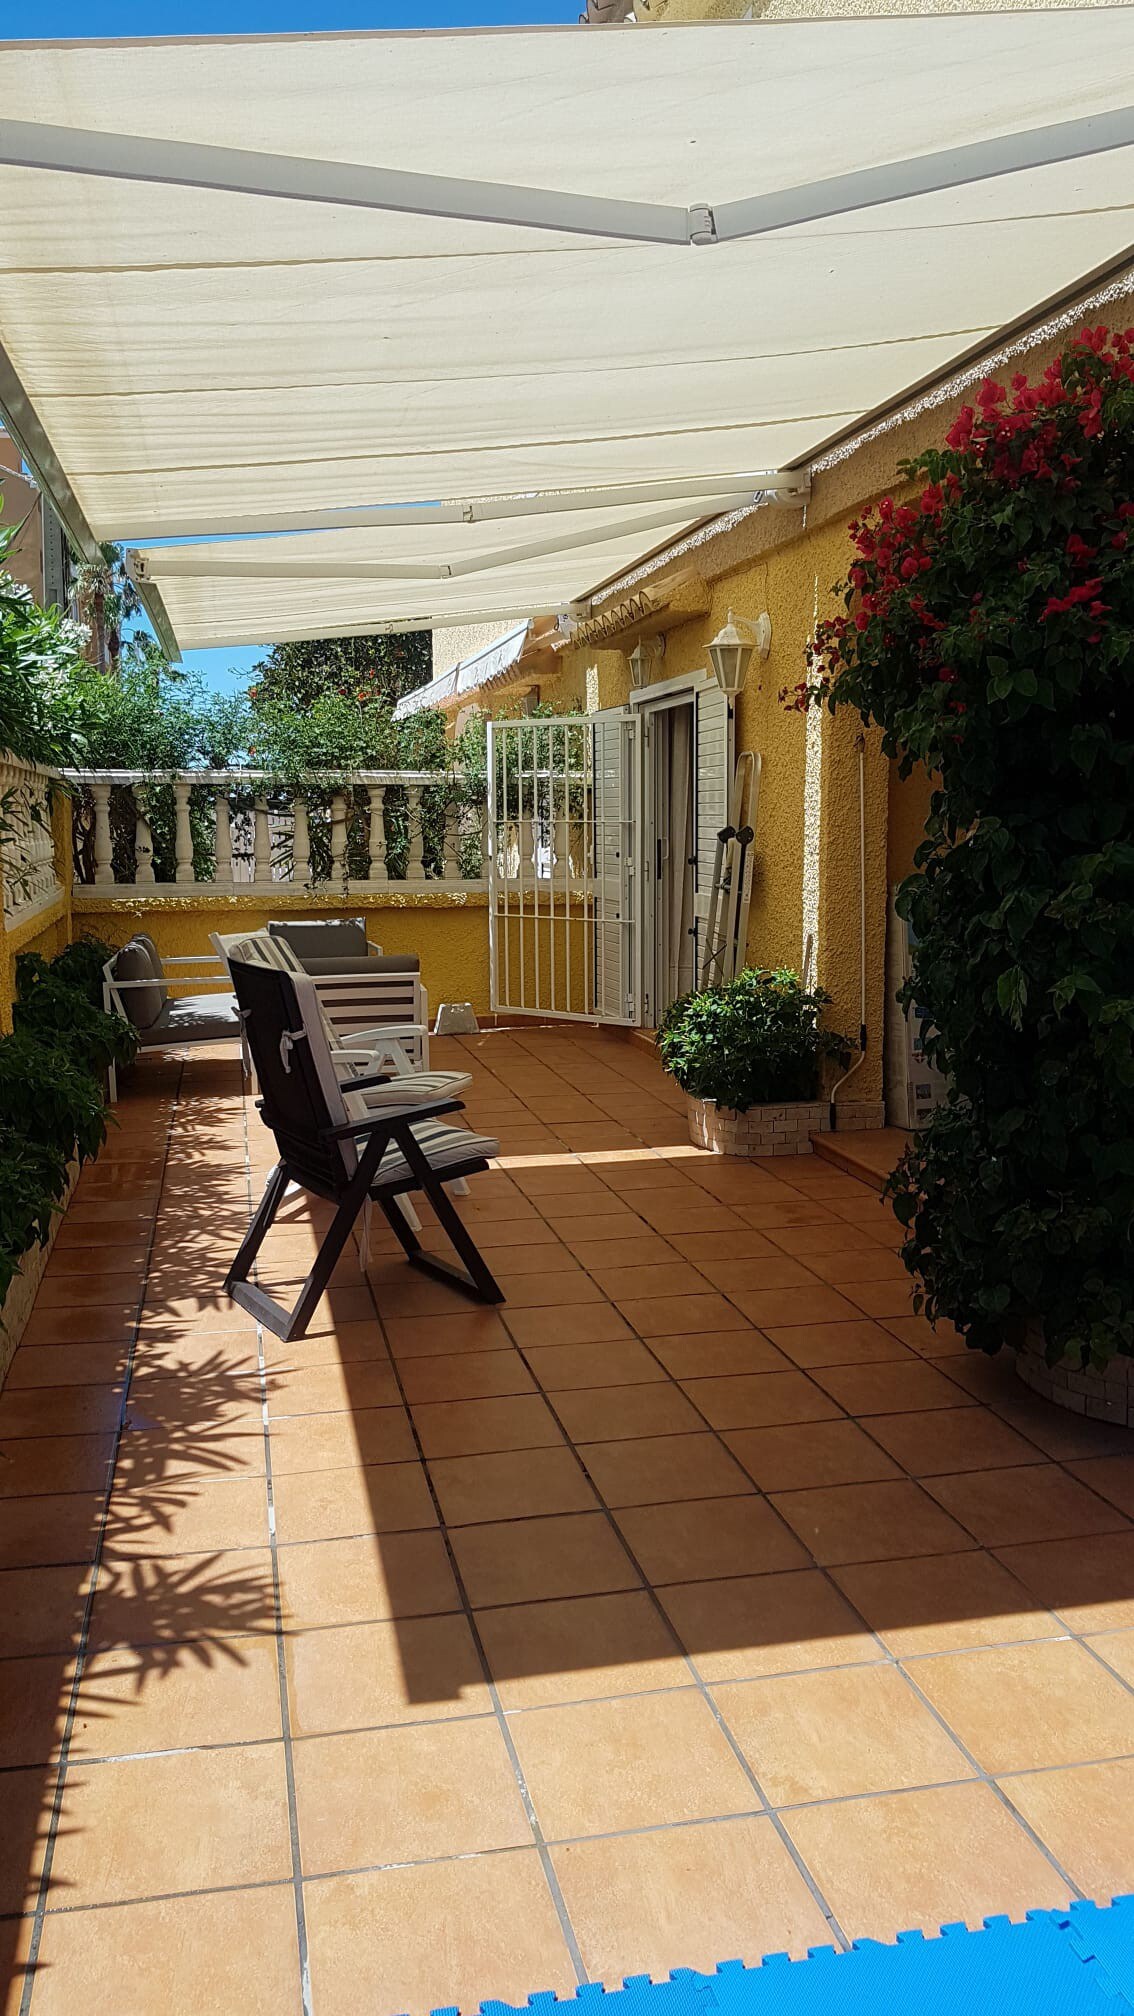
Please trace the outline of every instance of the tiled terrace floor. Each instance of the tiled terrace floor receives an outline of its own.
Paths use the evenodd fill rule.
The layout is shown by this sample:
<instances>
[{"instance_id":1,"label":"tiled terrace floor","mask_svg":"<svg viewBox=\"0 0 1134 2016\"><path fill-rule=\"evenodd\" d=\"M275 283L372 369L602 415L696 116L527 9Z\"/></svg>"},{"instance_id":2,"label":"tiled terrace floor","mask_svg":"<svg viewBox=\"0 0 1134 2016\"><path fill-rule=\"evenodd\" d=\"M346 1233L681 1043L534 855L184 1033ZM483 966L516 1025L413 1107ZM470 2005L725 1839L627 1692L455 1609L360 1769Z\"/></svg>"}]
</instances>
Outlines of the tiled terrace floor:
<instances>
[{"instance_id":1,"label":"tiled terrace floor","mask_svg":"<svg viewBox=\"0 0 1134 2016\"><path fill-rule=\"evenodd\" d=\"M140 1068L105 1156L82 1180L0 1405L0 1808L4 1952L30 2016L267 2016L397 2012L789 1949L1134 1888L1134 1438L1056 1413L912 1315L891 1221L876 1194L814 1157L754 1167L689 1150L679 1102L648 1054L610 1038L534 1032L434 1046L476 1072L468 1115L505 1142L499 1169L475 1181L467 1210L509 1296L500 1314L476 1311L383 1253L368 1286L351 1260L306 1342L286 1349L257 1332L217 1291L271 1150L228 1057ZM311 1223L297 1208L270 1246L267 1279L298 1279L313 1247Z\"/></svg>"}]
</instances>

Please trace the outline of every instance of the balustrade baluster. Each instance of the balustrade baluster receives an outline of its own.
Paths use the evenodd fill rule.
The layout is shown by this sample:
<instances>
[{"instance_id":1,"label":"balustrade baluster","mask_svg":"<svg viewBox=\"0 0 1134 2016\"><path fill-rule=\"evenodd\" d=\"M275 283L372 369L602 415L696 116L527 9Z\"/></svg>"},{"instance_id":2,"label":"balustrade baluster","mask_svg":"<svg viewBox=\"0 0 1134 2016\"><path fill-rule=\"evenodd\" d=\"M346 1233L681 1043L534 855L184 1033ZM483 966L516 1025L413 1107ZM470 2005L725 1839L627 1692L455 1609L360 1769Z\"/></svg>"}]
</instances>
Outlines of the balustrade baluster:
<instances>
[{"instance_id":1,"label":"balustrade baluster","mask_svg":"<svg viewBox=\"0 0 1134 2016\"><path fill-rule=\"evenodd\" d=\"M305 887L310 885L310 840L307 801L297 794L293 803L292 880Z\"/></svg>"},{"instance_id":2,"label":"balustrade baluster","mask_svg":"<svg viewBox=\"0 0 1134 2016\"><path fill-rule=\"evenodd\" d=\"M232 849L232 825L230 800L226 789L214 789L215 828L215 880L218 885L230 885L233 880Z\"/></svg>"},{"instance_id":3,"label":"balustrade baluster","mask_svg":"<svg viewBox=\"0 0 1134 2016\"><path fill-rule=\"evenodd\" d=\"M331 883L336 888L346 886L347 876L345 857L347 837L347 800L344 794L337 792L332 795L330 813Z\"/></svg>"},{"instance_id":4,"label":"balustrade baluster","mask_svg":"<svg viewBox=\"0 0 1134 2016\"><path fill-rule=\"evenodd\" d=\"M153 842L149 818L148 797L136 784L133 789L135 809L135 883L141 885L153 885L156 879L153 864Z\"/></svg>"},{"instance_id":5,"label":"balustrade baluster","mask_svg":"<svg viewBox=\"0 0 1134 2016\"><path fill-rule=\"evenodd\" d=\"M381 785L368 786L369 818L369 883L384 883L388 881L387 848L384 809L385 787Z\"/></svg>"},{"instance_id":6,"label":"balustrade baluster","mask_svg":"<svg viewBox=\"0 0 1134 2016\"><path fill-rule=\"evenodd\" d=\"M107 886L114 884L113 857L113 846L110 821L110 783L105 781L96 781L91 784L94 816L92 845L93 857L93 878L95 886Z\"/></svg>"},{"instance_id":7,"label":"balustrade baluster","mask_svg":"<svg viewBox=\"0 0 1134 2016\"><path fill-rule=\"evenodd\" d=\"M422 787L417 784L407 785L408 841L408 850L405 874L406 881L417 882L426 880L424 864L424 840L422 816Z\"/></svg>"},{"instance_id":8,"label":"balustrade baluster","mask_svg":"<svg viewBox=\"0 0 1134 2016\"><path fill-rule=\"evenodd\" d=\"M253 882L257 885L271 882L271 840L267 797L258 794L254 800L253 867Z\"/></svg>"},{"instance_id":9,"label":"balustrade baluster","mask_svg":"<svg viewBox=\"0 0 1134 2016\"><path fill-rule=\"evenodd\" d=\"M445 808L442 868L442 876L445 881L460 880L460 807L451 801Z\"/></svg>"},{"instance_id":10,"label":"balustrade baluster","mask_svg":"<svg viewBox=\"0 0 1134 2016\"><path fill-rule=\"evenodd\" d=\"M178 884L193 883L195 878L193 859L193 845L190 810L190 784L180 779L174 785L175 809L175 879Z\"/></svg>"}]
</instances>

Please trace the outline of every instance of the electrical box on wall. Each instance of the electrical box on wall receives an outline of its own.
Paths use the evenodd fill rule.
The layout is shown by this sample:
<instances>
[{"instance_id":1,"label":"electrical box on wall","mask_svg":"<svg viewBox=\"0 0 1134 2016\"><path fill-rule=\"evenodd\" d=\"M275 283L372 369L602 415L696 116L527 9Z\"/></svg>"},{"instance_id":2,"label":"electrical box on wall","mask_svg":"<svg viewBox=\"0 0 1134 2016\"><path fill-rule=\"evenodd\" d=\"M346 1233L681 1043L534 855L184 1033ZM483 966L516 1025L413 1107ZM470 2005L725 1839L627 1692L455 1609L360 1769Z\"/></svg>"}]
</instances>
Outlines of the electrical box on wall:
<instances>
[{"instance_id":1,"label":"electrical box on wall","mask_svg":"<svg viewBox=\"0 0 1134 2016\"><path fill-rule=\"evenodd\" d=\"M946 1096L948 1080L926 1057L924 1043L929 1022L925 1011L914 1006L904 1011L896 996L911 973L911 954L914 941L909 923L898 914L895 904L897 884L891 889L887 933L887 996L885 1086L888 1125L914 1130L922 1126Z\"/></svg>"}]
</instances>

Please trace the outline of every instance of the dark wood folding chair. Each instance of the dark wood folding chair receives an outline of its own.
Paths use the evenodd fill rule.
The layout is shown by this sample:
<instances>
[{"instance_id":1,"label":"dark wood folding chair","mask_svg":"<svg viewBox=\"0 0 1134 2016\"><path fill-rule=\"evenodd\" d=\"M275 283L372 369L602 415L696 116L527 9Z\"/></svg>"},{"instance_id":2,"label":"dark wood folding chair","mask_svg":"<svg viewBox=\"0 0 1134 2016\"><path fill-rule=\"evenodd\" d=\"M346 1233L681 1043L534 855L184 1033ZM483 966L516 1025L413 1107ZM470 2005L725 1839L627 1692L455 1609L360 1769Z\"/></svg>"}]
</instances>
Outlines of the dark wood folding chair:
<instances>
[{"instance_id":1,"label":"dark wood folding chair","mask_svg":"<svg viewBox=\"0 0 1134 2016\"><path fill-rule=\"evenodd\" d=\"M268 1177L262 1200L224 1283L227 1294L286 1342L303 1336L358 1217L370 1199L381 1208L411 1264L482 1302L500 1303L504 1296L445 1190L445 1182L482 1171L499 1149L498 1141L443 1124L441 1116L462 1110L454 1098L390 1104L367 1113L363 1094L388 1080L382 1073L339 1085L314 986L310 978L231 958L230 968L244 1030L260 1088L259 1111L278 1143L279 1161ZM336 1206L335 1214L293 1308L289 1311L249 1279L257 1255L291 1184ZM426 1195L461 1264L456 1265L424 1249L393 1200L412 1190Z\"/></svg>"}]
</instances>

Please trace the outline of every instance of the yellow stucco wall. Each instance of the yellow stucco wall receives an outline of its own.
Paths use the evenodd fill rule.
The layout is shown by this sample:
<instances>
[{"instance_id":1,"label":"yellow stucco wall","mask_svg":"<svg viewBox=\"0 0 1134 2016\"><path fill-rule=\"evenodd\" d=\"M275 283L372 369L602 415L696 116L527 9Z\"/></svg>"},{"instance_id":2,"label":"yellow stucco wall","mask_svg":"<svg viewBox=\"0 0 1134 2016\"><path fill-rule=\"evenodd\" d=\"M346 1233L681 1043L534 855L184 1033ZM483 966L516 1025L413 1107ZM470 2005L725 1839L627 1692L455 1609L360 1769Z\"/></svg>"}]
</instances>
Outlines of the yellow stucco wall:
<instances>
[{"instance_id":1,"label":"yellow stucco wall","mask_svg":"<svg viewBox=\"0 0 1134 2016\"><path fill-rule=\"evenodd\" d=\"M137 929L149 932L163 957L211 952L208 934L260 930L274 916L364 915L369 937L388 953L414 953L420 958L422 977L433 1010L444 1001L470 1001L478 1014L489 1009L487 898L483 891L446 891L428 887L420 893L376 896L369 893L281 895L266 902L262 895L235 895L213 902L206 896L173 897L166 895L109 901L96 892L78 891L74 904L75 935L85 930L114 944L124 944Z\"/></svg>"}]
</instances>

